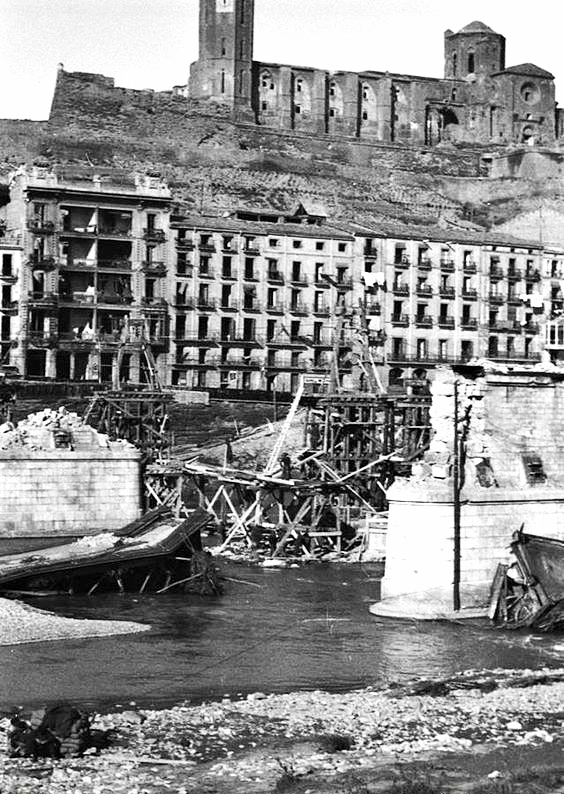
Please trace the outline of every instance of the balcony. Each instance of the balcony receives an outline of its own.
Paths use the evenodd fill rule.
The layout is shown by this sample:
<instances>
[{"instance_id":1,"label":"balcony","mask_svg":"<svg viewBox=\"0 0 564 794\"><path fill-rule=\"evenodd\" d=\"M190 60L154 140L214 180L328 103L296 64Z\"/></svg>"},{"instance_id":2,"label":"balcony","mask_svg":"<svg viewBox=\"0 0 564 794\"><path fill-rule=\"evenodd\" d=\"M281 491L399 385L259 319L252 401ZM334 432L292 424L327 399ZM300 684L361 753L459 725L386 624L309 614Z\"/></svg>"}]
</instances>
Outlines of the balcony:
<instances>
[{"instance_id":1,"label":"balcony","mask_svg":"<svg viewBox=\"0 0 564 794\"><path fill-rule=\"evenodd\" d=\"M352 289L353 283L352 277L348 276L344 277L338 278L335 281L335 285L337 289Z\"/></svg>"},{"instance_id":2,"label":"balcony","mask_svg":"<svg viewBox=\"0 0 564 794\"><path fill-rule=\"evenodd\" d=\"M539 269L528 269L525 273L525 280L530 283L537 282L541 280L541 275Z\"/></svg>"},{"instance_id":3,"label":"balcony","mask_svg":"<svg viewBox=\"0 0 564 794\"><path fill-rule=\"evenodd\" d=\"M465 300L477 300L478 294L477 295L477 290L473 288L463 288L462 291L462 299Z\"/></svg>"},{"instance_id":4,"label":"balcony","mask_svg":"<svg viewBox=\"0 0 564 794\"><path fill-rule=\"evenodd\" d=\"M306 315L311 313L311 308L309 305L299 302L291 303L289 307L289 312L293 314L300 315Z\"/></svg>"},{"instance_id":5,"label":"balcony","mask_svg":"<svg viewBox=\"0 0 564 794\"><path fill-rule=\"evenodd\" d=\"M183 238L185 239L176 239L176 247L178 251L193 251L195 248L195 243L190 239Z\"/></svg>"},{"instance_id":6,"label":"balcony","mask_svg":"<svg viewBox=\"0 0 564 794\"><path fill-rule=\"evenodd\" d=\"M167 270L165 263L161 261L143 261L141 265L142 271L149 275L160 277L166 276Z\"/></svg>"},{"instance_id":7,"label":"balcony","mask_svg":"<svg viewBox=\"0 0 564 794\"><path fill-rule=\"evenodd\" d=\"M132 270L132 262L127 259L102 259L95 262L100 270L107 270L128 272ZM90 260L74 260L74 262L81 261L84 265L84 269L91 269L91 265L87 264Z\"/></svg>"},{"instance_id":8,"label":"balcony","mask_svg":"<svg viewBox=\"0 0 564 794\"><path fill-rule=\"evenodd\" d=\"M268 283L279 284L284 284L284 277L281 272L272 270L268 270L266 277Z\"/></svg>"},{"instance_id":9,"label":"balcony","mask_svg":"<svg viewBox=\"0 0 564 794\"><path fill-rule=\"evenodd\" d=\"M363 250L363 256L367 259L376 259L378 255L377 250L378 249L370 245L365 245L364 249Z\"/></svg>"},{"instance_id":10,"label":"balcony","mask_svg":"<svg viewBox=\"0 0 564 794\"><path fill-rule=\"evenodd\" d=\"M364 308L365 312L367 316L379 316L381 313L381 305L378 303L367 303Z\"/></svg>"},{"instance_id":11,"label":"balcony","mask_svg":"<svg viewBox=\"0 0 564 794\"><path fill-rule=\"evenodd\" d=\"M145 241L159 244L165 242L166 236L164 230L155 228L144 228L143 234Z\"/></svg>"},{"instance_id":12,"label":"balcony","mask_svg":"<svg viewBox=\"0 0 564 794\"><path fill-rule=\"evenodd\" d=\"M517 333L521 333L522 327L520 323L514 320L498 320L500 319L490 322L489 325L490 330L494 330L500 332Z\"/></svg>"},{"instance_id":13,"label":"balcony","mask_svg":"<svg viewBox=\"0 0 564 794\"><path fill-rule=\"evenodd\" d=\"M34 257L28 260L32 271L40 270L47 271L51 271L58 265L54 257L46 256L42 257Z\"/></svg>"},{"instance_id":14,"label":"balcony","mask_svg":"<svg viewBox=\"0 0 564 794\"><path fill-rule=\"evenodd\" d=\"M525 333L532 334L537 334L540 332L540 328L539 324L529 322L522 326L522 328Z\"/></svg>"},{"instance_id":15,"label":"balcony","mask_svg":"<svg viewBox=\"0 0 564 794\"><path fill-rule=\"evenodd\" d=\"M409 286L406 284L394 284L393 288L393 292L395 295L408 296L410 292Z\"/></svg>"},{"instance_id":16,"label":"balcony","mask_svg":"<svg viewBox=\"0 0 564 794\"><path fill-rule=\"evenodd\" d=\"M236 368L251 369L259 369L262 365L262 360L251 357L238 356L240 357L231 357L227 360L221 361L216 360L216 365L221 369L232 369Z\"/></svg>"},{"instance_id":17,"label":"balcony","mask_svg":"<svg viewBox=\"0 0 564 794\"><path fill-rule=\"evenodd\" d=\"M455 263L453 259L447 258L449 259L440 259L440 268L442 272L454 272L455 268Z\"/></svg>"},{"instance_id":18,"label":"balcony","mask_svg":"<svg viewBox=\"0 0 564 794\"><path fill-rule=\"evenodd\" d=\"M243 244L243 253L248 256L260 256L260 250L254 241L245 241Z\"/></svg>"},{"instance_id":19,"label":"balcony","mask_svg":"<svg viewBox=\"0 0 564 794\"><path fill-rule=\"evenodd\" d=\"M58 304L58 295L52 292L40 292L36 291L28 293L29 303L32 304L35 308L56 309Z\"/></svg>"},{"instance_id":20,"label":"balcony","mask_svg":"<svg viewBox=\"0 0 564 794\"><path fill-rule=\"evenodd\" d=\"M18 313L18 303L19 302L5 299L0 299L0 310L3 314L7 314L14 315Z\"/></svg>"},{"instance_id":21,"label":"balcony","mask_svg":"<svg viewBox=\"0 0 564 794\"><path fill-rule=\"evenodd\" d=\"M28 230L36 234L48 235L53 234L55 230L55 226L54 222L44 220L40 218L36 218L29 220L27 226Z\"/></svg>"},{"instance_id":22,"label":"balcony","mask_svg":"<svg viewBox=\"0 0 564 794\"><path fill-rule=\"evenodd\" d=\"M221 249L222 251L225 255L238 255L239 251L237 244L233 243L229 244L231 245L226 245L224 243Z\"/></svg>"},{"instance_id":23,"label":"balcony","mask_svg":"<svg viewBox=\"0 0 564 794\"><path fill-rule=\"evenodd\" d=\"M507 297L507 303L516 306L521 306L523 302L520 296L510 291Z\"/></svg>"},{"instance_id":24,"label":"balcony","mask_svg":"<svg viewBox=\"0 0 564 794\"><path fill-rule=\"evenodd\" d=\"M200 279L214 279L215 277L215 273L213 269L208 267L208 268L203 269L199 268L198 271L198 275Z\"/></svg>"},{"instance_id":25,"label":"balcony","mask_svg":"<svg viewBox=\"0 0 564 794\"><path fill-rule=\"evenodd\" d=\"M217 303L216 298L210 298L201 296L195 297L195 305L197 309L205 311L211 311L215 310Z\"/></svg>"},{"instance_id":26,"label":"balcony","mask_svg":"<svg viewBox=\"0 0 564 794\"><path fill-rule=\"evenodd\" d=\"M491 281L497 281L503 279L504 273L503 269L498 266L490 266L489 275Z\"/></svg>"},{"instance_id":27,"label":"balcony","mask_svg":"<svg viewBox=\"0 0 564 794\"><path fill-rule=\"evenodd\" d=\"M490 291L489 295L489 299L490 303L497 305L501 305L505 302L506 298L507 297L503 295L495 292Z\"/></svg>"},{"instance_id":28,"label":"balcony","mask_svg":"<svg viewBox=\"0 0 564 794\"><path fill-rule=\"evenodd\" d=\"M432 286L428 284L419 284L416 288L416 295L423 297L428 297L432 296L433 292Z\"/></svg>"},{"instance_id":29,"label":"balcony","mask_svg":"<svg viewBox=\"0 0 564 794\"><path fill-rule=\"evenodd\" d=\"M237 312L240 307L239 301L230 298L230 299L217 304L216 308L223 312Z\"/></svg>"},{"instance_id":30,"label":"balcony","mask_svg":"<svg viewBox=\"0 0 564 794\"><path fill-rule=\"evenodd\" d=\"M164 298L160 297L142 297L140 302L143 309L148 311L162 313L166 313L168 309L168 303Z\"/></svg>"},{"instance_id":31,"label":"balcony","mask_svg":"<svg viewBox=\"0 0 564 794\"><path fill-rule=\"evenodd\" d=\"M283 302L274 302L266 305L265 309L267 313L278 314L284 314L286 310L286 304Z\"/></svg>"},{"instance_id":32,"label":"balcony","mask_svg":"<svg viewBox=\"0 0 564 794\"><path fill-rule=\"evenodd\" d=\"M439 294L441 298L446 299L455 299L455 288L451 286L440 286L439 289Z\"/></svg>"},{"instance_id":33,"label":"balcony","mask_svg":"<svg viewBox=\"0 0 564 794\"><path fill-rule=\"evenodd\" d=\"M403 256L399 259L394 261L393 264L394 267L400 269L408 269L410 266L410 260L405 256Z\"/></svg>"},{"instance_id":34,"label":"balcony","mask_svg":"<svg viewBox=\"0 0 564 794\"><path fill-rule=\"evenodd\" d=\"M75 226L66 218L61 233L64 236L75 235L80 237L85 236L89 237L97 235L99 230L97 224L88 224L81 226ZM130 236L130 231L128 231L126 236Z\"/></svg>"},{"instance_id":35,"label":"balcony","mask_svg":"<svg viewBox=\"0 0 564 794\"><path fill-rule=\"evenodd\" d=\"M523 272L516 268L509 268L507 275L508 281L519 281L523 279Z\"/></svg>"},{"instance_id":36,"label":"balcony","mask_svg":"<svg viewBox=\"0 0 564 794\"><path fill-rule=\"evenodd\" d=\"M260 280L258 274L253 271L248 271L246 270L243 275L243 281L249 282L255 282Z\"/></svg>"},{"instance_id":37,"label":"balcony","mask_svg":"<svg viewBox=\"0 0 564 794\"><path fill-rule=\"evenodd\" d=\"M433 318L429 316L423 316L419 315L414 317L414 323L416 327L423 328L432 328L434 323Z\"/></svg>"},{"instance_id":38,"label":"balcony","mask_svg":"<svg viewBox=\"0 0 564 794\"><path fill-rule=\"evenodd\" d=\"M196 303L193 297L189 297L182 295L176 295L174 301L174 306L178 309L185 309L190 310L195 308Z\"/></svg>"},{"instance_id":39,"label":"balcony","mask_svg":"<svg viewBox=\"0 0 564 794\"><path fill-rule=\"evenodd\" d=\"M410 322L409 321L409 316L404 314L393 314L391 318L392 325L398 327L409 327Z\"/></svg>"},{"instance_id":40,"label":"balcony","mask_svg":"<svg viewBox=\"0 0 564 794\"><path fill-rule=\"evenodd\" d=\"M439 316L438 320L438 324L439 328L448 329L454 329L455 325L455 321L454 317L448 316Z\"/></svg>"},{"instance_id":41,"label":"balcony","mask_svg":"<svg viewBox=\"0 0 564 794\"><path fill-rule=\"evenodd\" d=\"M133 303L134 299L132 294L119 294L115 292L109 292L99 291L96 296L95 303L99 306L107 306L112 308L116 307L126 309ZM75 296L81 293L73 293Z\"/></svg>"},{"instance_id":42,"label":"balcony","mask_svg":"<svg viewBox=\"0 0 564 794\"><path fill-rule=\"evenodd\" d=\"M216 248L215 244L212 240L211 242L201 242L199 245L199 251L202 253L208 253L212 254L216 252Z\"/></svg>"},{"instance_id":43,"label":"balcony","mask_svg":"<svg viewBox=\"0 0 564 794\"><path fill-rule=\"evenodd\" d=\"M236 281L238 277L237 269L233 268L226 269L224 268L221 272L221 279L225 281L225 280L229 280Z\"/></svg>"},{"instance_id":44,"label":"balcony","mask_svg":"<svg viewBox=\"0 0 564 794\"><path fill-rule=\"evenodd\" d=\"M243 302L242 311L250 313L261 313L263 310L263 304L256 300L253 301L245 300Z\"/></svg>"},{"instance_id":45,"label":"balcony","mask_svg":"<svg viewBox=\"0 0 564 794\"><path fill-rule=\"evenodd\" d=\"M466 274L470 274L472 275L477 273L477 264L472 260L466 260L463 264L463 272Z\"/></svg>"},{"instance_id":46,"label":"balcony","mask_svg":"<svg viewBox=\"0 0 564 794\"><path fill-rule=\"evenodd\" d=\"M316 288L330 288L331 285L327 277L320 274L314 278L314 284Z\"/></svg>"},{"instance_id":47,"label":"balcony","mask_svg":"<svg viewBox=\"0 0 564 794\"><path fill-rule=\"evenodd\" d=\"M433 265L432 259L428 257L422 257L418 262L417 266L419 270L424 271L429 271L432 269Z\"/></svg>"},{"instance_id":48,"label":"balcony","mask_svg":"<svg viewBox=\"0 0 564 794\"><path fill-rule=\"evenodd\" d=\"M3 273L0 273L0 283L7 285L11 285L15 284L18 279L17 273L7 272Z\"/></svg>"},{"instance_id":49,"label":"balcony","mask_svg":"<svg viewBox=\"0 0 564 794\"><path fill-rule=\"evenodd\" d=\"M331 316L332 311L329 305L324 303L319 303L313 306L313 314L321 316Z\"/></svg>"},{"instance_id":50,"label":"balcony","mask_svg":"<svg viewBox=\"0 0 564 794\"><path fill-rule=\"evenodd\" d=\"M295 286L307 287L309 284L309 279L304 275L298 275L290 277L290 283Z\"/></svg>"},{"instance_id":51,"label":"balcony","mask_svg":"<svg viewBox=\"0 0 564 794\"><path fill-rule=\"evenodd\" d=\"M56 347L58 340L58 336L41 331L31 331L28 337L28 341L33 347L48 348Z\"/></svg>"},{"instance_id":52,"label":"balcony","mask_svg":"<svg viewBox=\"0 0 564 794\"><path fill-rule=\"evenodd\" d=\"M478 322L477 318L467 318L463 317L461 320L461 328L464 330L477 330L478 326Z\"/></svg>"}]
</instances>

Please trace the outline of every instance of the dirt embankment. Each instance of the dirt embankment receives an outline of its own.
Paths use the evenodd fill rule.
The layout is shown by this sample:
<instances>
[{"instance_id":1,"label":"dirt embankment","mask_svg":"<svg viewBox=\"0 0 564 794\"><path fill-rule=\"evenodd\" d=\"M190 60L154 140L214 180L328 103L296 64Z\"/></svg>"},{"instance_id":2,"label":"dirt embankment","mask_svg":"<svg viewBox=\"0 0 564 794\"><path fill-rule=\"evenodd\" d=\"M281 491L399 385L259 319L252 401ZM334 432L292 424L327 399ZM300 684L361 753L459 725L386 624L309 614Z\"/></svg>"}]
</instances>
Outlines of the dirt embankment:
<instances>
[{"instance_id":1,"label":"dirt embankment","mask_svg":"<svg viewBox=\"0 0 564 794\"><path fill-rule=\"evenodd\" d=\"M229 700L197 706L186 704L162 711L136 710L96 717L96 727L116 729L114 746L97 757L52 762L2 759L0 786L1 794L62 794L67 791L76 794L160 794L165 791L180 794L261 794L272 791L294 794L362 794L442 794L467 791L482 794L545 794L564 790L564 671L499 671L467 673L443 681L415 682L412 686L332 694L318 691L267 696L258 692L242 700Z\"/></svg>"}]
</instances>

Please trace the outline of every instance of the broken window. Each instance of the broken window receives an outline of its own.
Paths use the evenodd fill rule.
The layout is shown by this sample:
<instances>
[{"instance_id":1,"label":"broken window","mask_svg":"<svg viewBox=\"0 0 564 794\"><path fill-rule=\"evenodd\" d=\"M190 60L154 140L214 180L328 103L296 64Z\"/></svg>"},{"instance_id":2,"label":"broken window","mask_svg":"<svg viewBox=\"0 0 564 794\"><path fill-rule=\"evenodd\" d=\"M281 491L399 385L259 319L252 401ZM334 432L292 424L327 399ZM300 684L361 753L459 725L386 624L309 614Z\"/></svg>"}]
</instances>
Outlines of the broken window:
<instances>
[{"instance_id":1,"label":"broken window","mask_svg":"<svg viewBox=\"0 0 564 794\"><path fill-rule=\"evenodd\" d=\"M464 361L470 360L473 356L473 341L463 340L461 343L461 356Z\"/></svg>"},{"instance_id":2,"label":"broken window","mask_svg":"<svg viewBox=\"0 0 564 794\"><path fill-rule=\"evenodd\" d=\"M547 477L543 465L542 460L537 453L525 453L521 455L525 473L528 484L533 485L546 482Z\"/></svg>"}]
</instances>

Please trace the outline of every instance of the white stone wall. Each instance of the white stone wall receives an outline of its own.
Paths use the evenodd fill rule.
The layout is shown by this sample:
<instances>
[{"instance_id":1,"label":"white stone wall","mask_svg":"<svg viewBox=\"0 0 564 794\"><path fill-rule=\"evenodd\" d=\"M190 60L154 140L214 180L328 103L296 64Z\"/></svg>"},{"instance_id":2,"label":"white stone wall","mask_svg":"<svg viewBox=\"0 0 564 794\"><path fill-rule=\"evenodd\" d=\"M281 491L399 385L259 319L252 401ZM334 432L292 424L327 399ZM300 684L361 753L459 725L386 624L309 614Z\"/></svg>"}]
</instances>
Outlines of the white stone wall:
<instances>
[{"instance_id":1,"label":"white stone wall","mask_svg":"<svg viewBox=\"0 0 564 794\"><path fill-rule=\"evenodd\" d=\"M136 450L125 448L121 450L69 451L65 450L33 451L22 449L0 450L0 549L4 542L10 551L17 549L18 541L32 549L36 538L39 546L57 542L57 538L63 539L117 529L138 518L141 512L140 457Z\"/></svg>"}]
</instances>

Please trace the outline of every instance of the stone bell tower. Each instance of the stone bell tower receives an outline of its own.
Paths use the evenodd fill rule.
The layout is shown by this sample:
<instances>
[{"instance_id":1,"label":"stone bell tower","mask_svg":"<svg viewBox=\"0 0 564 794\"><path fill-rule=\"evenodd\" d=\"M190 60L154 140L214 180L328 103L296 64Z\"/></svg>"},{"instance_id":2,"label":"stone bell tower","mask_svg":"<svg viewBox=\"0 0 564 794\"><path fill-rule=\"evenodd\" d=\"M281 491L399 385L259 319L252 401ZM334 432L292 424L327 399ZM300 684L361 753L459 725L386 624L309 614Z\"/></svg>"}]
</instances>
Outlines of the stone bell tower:
<instances>
[{"instance_id":1,"label":"stone bell tower","mask_svg":"<svg viewBox=\"0 0 564 794\"><path fill-rule=\"evenodd\" d=\"M227 105L235 111L245 111L251 109L254 17L254 0L200 0L199 39L199 60L191 66L190 87L190 97L199 100L209 100Z\"/></svg>"}]
</instances>

